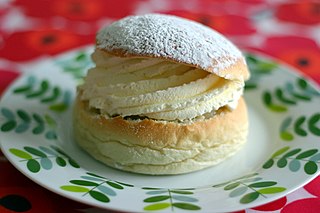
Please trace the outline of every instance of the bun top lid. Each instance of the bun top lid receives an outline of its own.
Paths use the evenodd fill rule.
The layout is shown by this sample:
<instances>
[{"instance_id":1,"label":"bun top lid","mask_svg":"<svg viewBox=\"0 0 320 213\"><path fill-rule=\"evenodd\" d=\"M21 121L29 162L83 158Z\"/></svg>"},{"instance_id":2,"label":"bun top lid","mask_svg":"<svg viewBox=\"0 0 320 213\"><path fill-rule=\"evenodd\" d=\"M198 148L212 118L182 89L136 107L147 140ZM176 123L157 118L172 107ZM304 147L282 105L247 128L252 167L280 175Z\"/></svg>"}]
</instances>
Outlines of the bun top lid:
<instances>
[{"instance_id":1,"label":"bun top lid","mask_svg":"<svg viewBox=\"0 0 320 213\"><path fill-rule=\"evenodd\" d=\"M168 60L193 66L215 74L221 77L232 80L245 80L249 78L249 74L244 57L238 48L222 35L214 30L196 22L182 18L170 15L158 14L145 14L147 15L129 16L113 23L99 31L96 37L96 48L100 49L112 55L123 57L143 57L162 58Z\"/></svg>"}]
</instances>

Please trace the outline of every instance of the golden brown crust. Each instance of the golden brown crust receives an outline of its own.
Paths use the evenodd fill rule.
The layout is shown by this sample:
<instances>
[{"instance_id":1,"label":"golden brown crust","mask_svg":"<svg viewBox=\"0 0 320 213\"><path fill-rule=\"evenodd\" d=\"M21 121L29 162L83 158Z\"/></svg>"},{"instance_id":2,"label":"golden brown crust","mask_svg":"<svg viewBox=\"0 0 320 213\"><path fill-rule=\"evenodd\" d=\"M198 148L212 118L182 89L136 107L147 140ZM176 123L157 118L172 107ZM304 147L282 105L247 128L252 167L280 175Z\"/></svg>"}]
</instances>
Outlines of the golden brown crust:
<instances>
[{"instance_id":1,"label":"golden brown crust","mask_svg":"<svg viewBox=\"0 0 320 213\"><path fill-rule=\"evenodd\" d=\"M185 124L181 123L157 121L149 119L145 119L137 121L126 120L121 117L107 118L90 111L87 107L85 102L83 102L78 99L75 104L74 119L76 141L88 152L96 158L111 166L130 171L151 174L173 174L189 172L208 167L221 161L238 150L239 148L246 140L248 128L247 111L244 100L241 98L237 107L234 111L230 111L225 107L218 111L216 115L209 119L201 120ZM116 152L125 154L129 160L125 158L123 162L118 162L112 158L109 154L104 152L102 147L112 143L116 143L121 145L116 147ZM135 153L137 148L151 150L158 160L150 159L150 156L139 156L144 163L141 165L134 165L142 163L131 162L135 156L128 156ZM187 152L186 158L181 158L180 152ZM174 152L173 156L167 156L166 150L170 153ZM165 163L168 157L173 160L169 163ZM197 153L193 153L196 149Z\"/></svg>"},{"instance_id":2,"label":"golden brown crust","mask_svg":"<svg viewBox=\"0 0 320 213\"><path fill-rule=\"evenodd\" d=\"M196 146L194 143L199 143L208 140L207 146L211 146L214 141L218 138L221 138L233 129L237 129L237 126L247 123L247 113L244 99L240 98L238 107L234 111L230 111L226 108L219 110L216 115L209 119L202 120L186 124L175 122L170 122L158 121L150 119L145 119L137 121L126 120L119 116L114 118L106 118L108 117L98 115L89 111L86 105L86 103L78 100L75 106L75 116L81 117L81 122L86 123L92 131L96 131L97 134L103 133L106 137L105 139L112 138L119 138L129 140L131 144L143 146L150 146L150 142L152 141L152 148L159 149L166 147L174 147L182 149L185 149Z\"/></svg>"}]
</instances>

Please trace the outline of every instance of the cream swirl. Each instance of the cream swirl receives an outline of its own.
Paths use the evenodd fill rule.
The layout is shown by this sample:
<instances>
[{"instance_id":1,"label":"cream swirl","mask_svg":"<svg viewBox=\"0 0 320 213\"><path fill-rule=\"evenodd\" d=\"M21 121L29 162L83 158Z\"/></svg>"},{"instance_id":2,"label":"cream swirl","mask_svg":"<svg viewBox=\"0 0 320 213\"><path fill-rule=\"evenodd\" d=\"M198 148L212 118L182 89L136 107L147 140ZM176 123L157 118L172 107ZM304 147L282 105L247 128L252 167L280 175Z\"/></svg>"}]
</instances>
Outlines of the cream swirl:
<instances>
[{"instance_id":1,"label":"cream swirl","mask_svg":"<svg viewBox=\"0 0 320 213\"><path fill-rule=\"evenodd\" d=\"M144 116L155 119L164 120L185 120L192 119L207 113L211 113L223 106L234 105L242 94L244 83L239 81L232 81L225 79L201 69L160 59L152 58L124 58L111 56L99 50L95 50L92 57L97 67L90 69L85 79L85 83L79 87L82 100L88 101L90 108L99 109L101 113L110 116L121 115L122 117L135 115Z\"/></svg>"}]
</instances>

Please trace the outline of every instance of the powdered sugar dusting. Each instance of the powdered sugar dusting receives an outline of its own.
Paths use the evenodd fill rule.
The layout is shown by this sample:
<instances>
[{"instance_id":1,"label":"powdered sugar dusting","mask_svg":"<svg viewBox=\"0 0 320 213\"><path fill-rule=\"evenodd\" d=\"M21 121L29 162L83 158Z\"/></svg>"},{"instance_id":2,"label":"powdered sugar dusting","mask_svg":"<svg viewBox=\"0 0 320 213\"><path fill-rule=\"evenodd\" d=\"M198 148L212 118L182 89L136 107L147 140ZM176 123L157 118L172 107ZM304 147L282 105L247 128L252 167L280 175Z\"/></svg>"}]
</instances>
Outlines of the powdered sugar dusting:
<instances>
[{"instance_id":1,"label":"powdered sugar dusting","mask_svg":"<svg viewBox=\"0 0 320 213\"><path fill-rule=\"evenodd\" d=\"M161 57L180 62L194 65L213 72L218 73L222 70L232 65L243 56L241 52L229 41L219 33L201 24L185 19L169 15L152 14L137 16L130 16L114 23L100 31L97 36L97 48L104 49L108 51L119 50L128 55L147 55L155 57Z\"/></svg>"}]
</instances>

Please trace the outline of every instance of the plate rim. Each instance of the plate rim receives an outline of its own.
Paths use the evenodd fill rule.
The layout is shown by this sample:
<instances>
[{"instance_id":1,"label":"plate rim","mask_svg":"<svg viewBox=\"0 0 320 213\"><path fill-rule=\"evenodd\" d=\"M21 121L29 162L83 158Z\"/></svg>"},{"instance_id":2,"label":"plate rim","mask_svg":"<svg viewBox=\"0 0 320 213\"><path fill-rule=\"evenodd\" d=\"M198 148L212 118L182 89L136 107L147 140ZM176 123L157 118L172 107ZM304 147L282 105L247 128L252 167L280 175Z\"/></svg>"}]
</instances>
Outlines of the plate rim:
<instances>
[{"instance_id":1,"label":"plate rim","mask_svg":"<svg viewBox=\"0 0 320 213\"><path fill-rule=\"evenodd\" d=\"M93 206L99 207L104 209L122 211L128 211L128 209L123 208L119 208L101 203L97 203L87 199L81 199L76 196L72 196L67 193L62 192L66 192L57 188L52 187L49 185L42 182L36 178L31 174L24 170L20 167L4 147L5 146L3 141L2 134L1 132L0 137L0 147L4 155L13 166L20 172L29 179L46 189L59 195L78 202L87 204ZM270 198L257 200L249 204L242 204L243 208L241 209L251 208L269 203L282 197L285 196L307 184L315 178L320 174L320 169L315 174L306 178L298 185L286 190L283 192L274 195ZM291 66L280 60L264 54L257 51L250 51L249 53L253 54L261 58L274 61L282 67L289 71L293 75L305 78L313 87L319 90L319 84L312 79L296 68ZM10 90L16 82L24 78L29 74L32 74L32 71L27 73L23 73L10 84L3 92L2 97L0 102L1 108L4 97L8 94ZM87 50L91 45L66 51L57 55L53 57L48 58L48 60L52 60L60 57L63 55L71 54L80 50ZM233 209L232 209L226 211L236 211L238 210ZM41 60L35 62L36 65ZM262 168L254 170L257 171ZM270 200L267 203L266 200Z\"/></svg>"}]
</instances>

